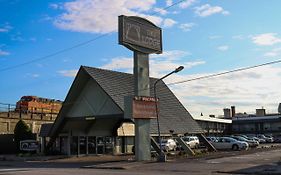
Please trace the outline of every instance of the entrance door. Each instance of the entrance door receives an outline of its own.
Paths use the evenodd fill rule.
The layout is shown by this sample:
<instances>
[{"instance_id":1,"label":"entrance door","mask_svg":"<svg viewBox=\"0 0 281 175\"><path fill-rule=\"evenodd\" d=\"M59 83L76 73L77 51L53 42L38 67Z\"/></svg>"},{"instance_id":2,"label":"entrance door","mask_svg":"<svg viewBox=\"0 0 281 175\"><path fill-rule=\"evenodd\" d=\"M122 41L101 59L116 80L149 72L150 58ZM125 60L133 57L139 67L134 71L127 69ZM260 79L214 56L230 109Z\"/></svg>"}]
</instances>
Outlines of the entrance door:
<instances>
[{"instance_id":1,"label":"entrance door","mask_svg":"<svg viewBox=\"0 0 281 175\"><path fill-rule=\"evenodd\" d=\"M105 141L104 137L97 137L97 154L104 154L105 152Z\"/></svg>"},{"instance_id":2,"label":"entrance door","mask_svg":"<svg viewBox=\"0 0 281 175\"><path fill-rule=\"evenodd\" d=\"M82 154L86 154L86 137L84 136L80 136L80 138L79 145L80 143L79 150L80 148L79 153Z\"/></svg>"},{"instance_id":3,"label":"entrance door","mask_svg":"<svg viewBox=\"0 0 281 175\"><path fill-rule=\"evenodd\" d=\"M89 136L88 139L88 153L91 154L97 154L97 149L96 145L97 141L96 143L96 137L92 136Z\"/></svg>"}]
</instances>

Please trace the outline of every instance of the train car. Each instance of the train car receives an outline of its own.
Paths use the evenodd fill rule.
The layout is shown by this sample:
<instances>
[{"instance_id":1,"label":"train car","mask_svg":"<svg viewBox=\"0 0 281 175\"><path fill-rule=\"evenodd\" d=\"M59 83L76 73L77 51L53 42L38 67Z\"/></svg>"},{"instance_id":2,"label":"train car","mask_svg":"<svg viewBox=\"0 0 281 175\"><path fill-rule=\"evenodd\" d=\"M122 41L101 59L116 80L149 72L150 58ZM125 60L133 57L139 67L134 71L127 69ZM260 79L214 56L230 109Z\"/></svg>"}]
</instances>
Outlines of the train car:
<instances>
[{"instance_id":1,"label":"train car","mask_svg":"<svg viewBox=\"0 0 281 175\"><path fill-rule=\"evenodd\" d=\"M58 114L60 109L62 105L62 101L51 99L38 97L36 96L22 96L20 100L17 102L16 106L16 110L17 112L30 113L35 113L52 114Z\"/></svg>"}]
</instances>

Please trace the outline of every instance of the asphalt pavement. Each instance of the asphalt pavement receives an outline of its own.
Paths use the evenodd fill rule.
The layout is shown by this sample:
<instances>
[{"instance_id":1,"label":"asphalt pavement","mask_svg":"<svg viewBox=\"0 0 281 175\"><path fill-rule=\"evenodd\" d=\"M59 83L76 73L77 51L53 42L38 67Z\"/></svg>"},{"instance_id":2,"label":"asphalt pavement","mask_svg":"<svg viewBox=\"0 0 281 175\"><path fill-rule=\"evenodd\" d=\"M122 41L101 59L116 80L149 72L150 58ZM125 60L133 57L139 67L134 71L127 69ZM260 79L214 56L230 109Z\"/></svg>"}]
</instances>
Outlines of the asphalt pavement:
<instances>
[{"instance_id":1,"label":"asphalt pavement","mask_svg":"<svg viewBox=\"0 0 281 175\"><path fill-rule=\"evenodd\" d=\"M168 161L164 163L154 162L156 161L140 162L135 162L132 155L124 156L95 156L81 157L63 158L52 160L42 160L22 161L12 160L0 161L0 174L34 175L56 175L83 174L88 175L96 174L94 175L105 174L109 175L113 174L128 175L134 174L143 175L157 174L161 175L176 174L186 174L190 175L207 174L281 174L281 147L267 147L269 148L255 149L248 151L223 152L213 153L196 157L170 157Z\"/></svg>"}]
</instances>

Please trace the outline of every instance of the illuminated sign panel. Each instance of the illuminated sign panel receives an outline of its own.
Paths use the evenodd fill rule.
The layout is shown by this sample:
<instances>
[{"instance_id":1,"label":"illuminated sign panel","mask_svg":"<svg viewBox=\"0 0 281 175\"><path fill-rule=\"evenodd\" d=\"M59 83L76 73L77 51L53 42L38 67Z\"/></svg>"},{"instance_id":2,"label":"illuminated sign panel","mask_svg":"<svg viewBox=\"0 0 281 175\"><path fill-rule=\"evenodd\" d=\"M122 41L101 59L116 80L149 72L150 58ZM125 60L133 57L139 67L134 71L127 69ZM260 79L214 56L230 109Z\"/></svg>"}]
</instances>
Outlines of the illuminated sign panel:
<instances>
[{"instance_id":1,"label":"illuminated sign panel","mask_svg":"<svg viewBox=\"0 0 281 175\"><path fill-rule=\"evenodd\" d=\"M128 17L123 15L119 17L119 44L121 44L134 51L138 51L144 53L155 53L159 54L162 53L162 33L161 28L158 27L149 21L143 18L132 16Z\"/></svg>"}]
</instances>

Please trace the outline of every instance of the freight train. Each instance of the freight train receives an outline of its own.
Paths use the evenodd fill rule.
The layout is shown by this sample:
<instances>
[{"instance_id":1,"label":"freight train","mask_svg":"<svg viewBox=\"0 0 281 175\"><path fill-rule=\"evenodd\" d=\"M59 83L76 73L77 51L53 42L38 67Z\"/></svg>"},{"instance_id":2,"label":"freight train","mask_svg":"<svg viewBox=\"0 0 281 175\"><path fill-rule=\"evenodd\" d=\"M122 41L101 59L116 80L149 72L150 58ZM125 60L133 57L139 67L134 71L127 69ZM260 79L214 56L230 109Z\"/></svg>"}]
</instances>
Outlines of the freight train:
<instances>
[{"instance_id":1,"label":"freight train","mask_svg":"<svg viewBox=\"0 0 281 175\"><path fill-rule=\"evenodd\" d=\"M16 110L17 112L28 113L35 113L40 114L38 113L49 114L58 114L62 105L62 101L58 100L51 99L38 97L36 96L22 96L20 100L16 103Z\"/></svg>"}]
</instances>

